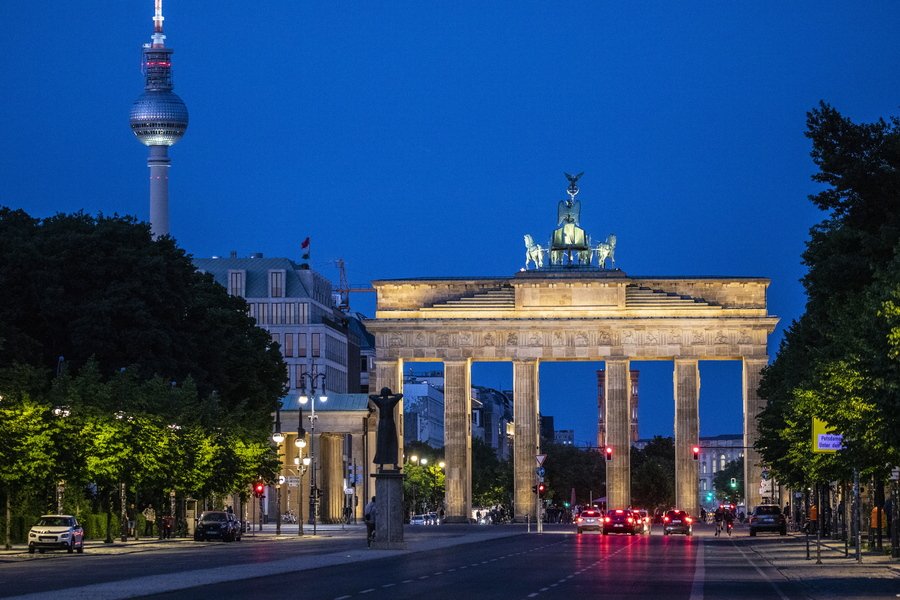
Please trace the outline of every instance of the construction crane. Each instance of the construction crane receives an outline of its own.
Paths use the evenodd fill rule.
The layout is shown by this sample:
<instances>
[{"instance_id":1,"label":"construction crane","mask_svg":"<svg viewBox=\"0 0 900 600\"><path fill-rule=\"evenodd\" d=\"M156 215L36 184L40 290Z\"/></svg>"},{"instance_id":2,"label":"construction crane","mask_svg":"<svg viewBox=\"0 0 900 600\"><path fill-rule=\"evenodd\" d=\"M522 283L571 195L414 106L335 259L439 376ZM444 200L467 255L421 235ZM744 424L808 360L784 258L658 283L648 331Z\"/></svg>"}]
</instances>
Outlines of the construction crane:
<instances>
[{"instance_id":1,"label":"construction crane","mask_svg":"<svg viewBox=\"0 0 900 600\"><path fill-rule=\"evenodd\" d=\"M359 284L352 285L348 283L346 272L345 262L341 257L333 261L339 272L339 282L336 288L336 299L338 309L345 313L349 312L350 307L349 296L350 292L365 292L372 293L376 290L369 285Z\"/></svg>"}]
</instances>

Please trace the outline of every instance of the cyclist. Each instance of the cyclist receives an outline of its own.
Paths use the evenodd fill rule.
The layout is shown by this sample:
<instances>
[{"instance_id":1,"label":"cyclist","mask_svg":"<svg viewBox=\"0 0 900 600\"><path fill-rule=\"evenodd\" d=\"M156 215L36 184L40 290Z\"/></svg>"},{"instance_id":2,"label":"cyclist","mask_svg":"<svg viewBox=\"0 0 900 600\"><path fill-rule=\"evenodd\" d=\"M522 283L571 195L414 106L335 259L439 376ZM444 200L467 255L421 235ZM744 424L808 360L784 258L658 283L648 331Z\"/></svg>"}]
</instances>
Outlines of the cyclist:
<instances>
[{"instance_id":1,"label":"cyclist","mask_svg":"<svg viewBox=\"0 0 900 600\"><path fill-rule=\"evenodd\" d=\"M725 511L723 506L719 505L716 510L714 514L714 518L716 526L715 532L715 536L719 536L722 528L723 522L725 518Z\"/></svg>"},{"instance_id":2,"label":"cyclist","mask_svg":"<svg viewBox=\"0 0 900 600\"><path fill-rule=\"evenodd\" d=\"M730 537L733 528L734 518L734 513L730 510L724 510L724 519L727 533Z\"/></svg>"}]
</instances>

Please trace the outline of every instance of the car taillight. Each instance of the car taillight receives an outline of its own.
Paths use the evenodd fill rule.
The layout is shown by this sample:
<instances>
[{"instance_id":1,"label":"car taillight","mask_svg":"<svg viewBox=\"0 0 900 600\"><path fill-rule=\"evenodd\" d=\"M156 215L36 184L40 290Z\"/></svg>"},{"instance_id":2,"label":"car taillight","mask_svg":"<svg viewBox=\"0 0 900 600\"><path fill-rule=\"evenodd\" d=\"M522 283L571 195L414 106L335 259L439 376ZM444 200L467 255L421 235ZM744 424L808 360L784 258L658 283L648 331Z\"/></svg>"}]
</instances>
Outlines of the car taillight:
<instances>
[{"instance_id":1,"label":"car taillight","mask_svg":"<svg viewBox=\"0 0 900 600\"><path fill-rule=\"evenodd\" d=\"M685 520L687 523L691 523L693 519L690 517L686 517Z\"/></svg>"},{"instance_id":2,"label":"car taillight","mask_svg":"<svg viewBox=\"0 0 900 600\"><path fill-rule=\"evenodd\" d=\"M611 522L611 518L607 516L608 517L604 517L604 522L609 523Z\"/></svg>"},{"instance_id":3,"label":"car taillight","mask_svg":"<svg viewBox=\"0 0 900 600\"><path fill-rule=\"evenodd\" d=\"M579 523L583 521L584 520L580 517L579 516L576 520L577 523Z\"/></svg>"},{"instance_id":4,"label":"car taillight","mask_svg":"<svg viewBox=\"0 0 900 600\"><path fill-rule=\"evenodd\" d=\"M634 521L635 520L631 517L629 517L625 520L629 523L633 523Z\"/></svg>"},{"instance_id":5,"label":"car taillight","mask_svg":"<svg viewBox=\"0 0 900 600\"><path fill-rule=\"evenodd\" d=\"M670 518L666 516L663 520L664 520L664 522L668 523L670 520Z\"/></svg>"}]
</instances>

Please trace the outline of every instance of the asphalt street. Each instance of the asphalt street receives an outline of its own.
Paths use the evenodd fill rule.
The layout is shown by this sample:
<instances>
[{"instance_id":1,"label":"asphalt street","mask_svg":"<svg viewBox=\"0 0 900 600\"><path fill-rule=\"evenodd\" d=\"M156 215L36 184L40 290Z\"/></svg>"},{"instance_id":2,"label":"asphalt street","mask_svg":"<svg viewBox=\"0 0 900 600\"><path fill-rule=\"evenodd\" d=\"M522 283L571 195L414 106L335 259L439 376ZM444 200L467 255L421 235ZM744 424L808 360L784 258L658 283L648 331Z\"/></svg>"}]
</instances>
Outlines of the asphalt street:
<instances>
[{"instance_id":1,"label":"asphalt street","mask_svg":"<svg viewBox=\"0 0 900 600\"><path fill-rule=\"evenodd\" d=\"M31 556L22 551L0 552L0 597L105 599L143 597L180 598L240 598L263 595L346 600L353 598L577 598L742 599L845 599L896 598L900 592L900 571L896 562L868 553L861 564L845 557L838 543L823 546L822 564L816 564L814 551L807 560L804 538L795 535L750 537L739 527L733 537L715 538L705 526L698 527L693 537L661 535L657 527L651 536L575 534L571 526L547 525L544 534L526 533L524 526L484 526L444 525L437 527L406 527L406 551L366 549L362 527L325 527L317 536L275 535L271 531L246 538L241 543L199 543L188 540L130 542L108 546L92 542L83 555L58 553Z\"/></svg>"}]
</instances>

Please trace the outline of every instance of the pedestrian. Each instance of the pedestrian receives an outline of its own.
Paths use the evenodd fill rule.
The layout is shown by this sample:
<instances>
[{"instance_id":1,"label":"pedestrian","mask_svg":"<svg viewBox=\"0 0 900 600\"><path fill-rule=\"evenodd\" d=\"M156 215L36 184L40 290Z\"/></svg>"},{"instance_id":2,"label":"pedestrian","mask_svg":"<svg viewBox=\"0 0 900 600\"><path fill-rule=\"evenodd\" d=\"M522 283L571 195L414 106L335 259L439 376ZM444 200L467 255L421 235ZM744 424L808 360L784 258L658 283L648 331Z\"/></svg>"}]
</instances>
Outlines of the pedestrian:
<instances>
[{"instance_id":1,"label":"pedestrian","mask_svg":"<svg viewBox=\"0 0 900 600\"><path fill-rule=\"evenodd\" d=\"M173 525L174 517L167 515L162 517L163 531L163 539L169 539L172 537Z\"/></svg>"},{"instance_id":2,"label":"pedestrian","mask_svg":"<svg viewBox=\"0 0 900 600\"><path fill-rule=\"evenodd\" d=\"M144 536L148 537L153 535L153 526L156 520L156 514L155 510L152 505L153 504L148 504L145 508L142 513L145 519L145 525Z\"/></svg>"},{"instance_id":3,"label":"pedestrian","mask_svg":"<svg viewBox=\"0 0 900 600\"><path fill-rule=\"evenodd\" d=\"M371 501L365 505L364 512L364 517L367 533L367 546L370 546L375 537L375 531L377 511L376 501L376 497L372 496Z\"/></svg>"},{"instance_id":4,"label":"pedestrian","mask_svg":"<svg viewBox=\"0 0 900 600\"><path fill-rule=\"evenodd\" d=\"M135 511L135 507L133 503L130 503L126 509L127 527L127 535L131 537L135 537L135 526L136 520Z\"/></svg>"}]
</instances>

